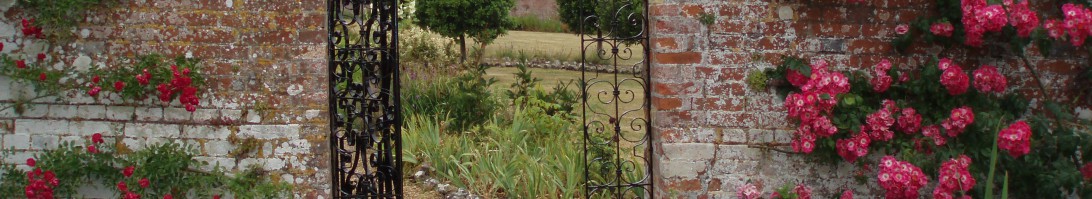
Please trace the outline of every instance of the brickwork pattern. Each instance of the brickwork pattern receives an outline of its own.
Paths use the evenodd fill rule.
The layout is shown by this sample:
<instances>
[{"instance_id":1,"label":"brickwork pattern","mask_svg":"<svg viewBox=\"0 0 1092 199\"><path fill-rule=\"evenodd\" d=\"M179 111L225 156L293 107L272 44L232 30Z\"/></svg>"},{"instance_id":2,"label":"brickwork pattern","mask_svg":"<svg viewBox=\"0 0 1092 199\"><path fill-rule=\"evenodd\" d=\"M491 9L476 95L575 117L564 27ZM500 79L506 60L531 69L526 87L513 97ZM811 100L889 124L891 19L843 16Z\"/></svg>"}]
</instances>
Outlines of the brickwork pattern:
<instances>
[{"instance_id":1,"label":"brickwork pattern","mask_svg":"<svg viewBox=\"0 0 1092 199\"><path fill-rule=\"evenodd\" d=\"M97 100L76 92L60 101L49 99L33 101L21 115L10 109L0 113L0 148L14 148L18 153L3 158L3 163L20 164L38 150L53 148L61 141L76 141L80 143L93 133L118 136L130 149L161 142L182 142L198 147L201 153L199 159L231 169L243 169L250 165L258 165L274 174L273 178L295 184L295 198L320 198L329 196L327 124L325 0L120 0L116 6L96 10L81 20L74 41L51 45L32 40L12 39L17 33L16 26L25 16L13 1L0 1L0 39L6 47L2 53L34 55L42 51L58 62L55 66L72 65L83 70L95 66L126 67L135 56L149 53L200 58L206 69L208 84L201 92L201 104L195 113L186 112L177 102L163 107L155 98L140 102L124 102L106 94ZM0 76L0 105L9 105L27 94L31 88L14 82L9 78ZM260 146L247 155L233 155L239 140L254 139Z\"/></svg>"},{"instance_id":2,"label":"brickwork pattern","mask_svg":"<svg viewBox=\"0 0 1092 199\"><path fill-rule=\"evenodd\" d=\"M895 0L868 1L859 4L841 0L784 1L650 0L652 58L652 75L654 131L657 136L656 180L659 198L734 198L737 187L749 181L756 184L767 193L787 183L802 183L813 187L817 196L830 199L849 187L866 199L880 193L874 179L859 185L853 177L855 170L848 164L829 165L810 161L804 156L786 154L747 147L751 144L772 143L787 147L795 127L787 120L782 100L775 94L750 90L744 81L748 71L774 67L783 55L788 55L827 60L839 71L847 67L868 68L886 57L898 66L918 66L943 49L929 45L912 45L907 54L897 54L888 42L895 38L894 28L899 24L905 24L930 10L929 1ZM1039 56L1036 47L1029 47L1030 60L1037 66L1050 93L1062 93L1073 80L1071 74L1081 66L1089 64L1087 55L1075 53L1073 49L1059 48L1070 52L1052 57ZM1010 77L1029 77L1028 73L1015 58L998 58L996 50L951 49L940 56L964 58L987 57L960 62L969 67L987 64L996 65ZM1017 91L1033 96L1041 96L1031 78L1011 78L1010 83ZM703 13L713 14L717 20L711 25L703 25L697 18ZM1054 99L1071 102L1071 96L1057 94ZM1076 112L1089 112L1086 106Z\"/></svg>"}]
</instances>

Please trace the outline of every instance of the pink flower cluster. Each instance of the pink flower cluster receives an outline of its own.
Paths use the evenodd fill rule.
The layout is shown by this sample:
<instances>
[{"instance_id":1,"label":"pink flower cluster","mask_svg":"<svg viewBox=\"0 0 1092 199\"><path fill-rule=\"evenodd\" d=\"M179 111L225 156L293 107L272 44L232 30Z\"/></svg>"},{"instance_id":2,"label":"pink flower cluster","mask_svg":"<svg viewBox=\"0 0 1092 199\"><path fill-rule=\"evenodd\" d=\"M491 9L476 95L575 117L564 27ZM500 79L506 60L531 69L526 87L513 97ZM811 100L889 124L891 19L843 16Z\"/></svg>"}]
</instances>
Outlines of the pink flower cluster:
<instances>
[{"instance_id":1,"label":"pink flower cluster","mask_svg":"<svg viewBox=\"0 0 1092 199\"><path fill-rule=\"evenodd\" d=\"M1017 35L1025 38L1030 36L1031 32L1035 30L1040 24L1040 20L1036 13L1030 9L1026 0L1025 1L1015 4L1010 7L1011 19L1011 25L1017 29Z\"/></svg>"},{"instance_id":2,"label":"pink flower cluster","mask_svg":"<svg viewBox=\"0 0 1092 199\"><path fill-rule=\"evenodd\" d=\"M911 134L918 132L921 128L922 116L915 111L912 107L902 108L900 115L897 120L896 129L904 133Z\"/></svg>"},{"instance_id":3,"label":"pink flower cluster","mask_svg":"<svg viewBox=\"0 0 1092 199\"><path fill-rule=\"evenodd\" d=\"M972 160L965 155L960 155L959 157L943 162L939 170L939 175L938 179L939 183L933 192L933 197L937 199L953 199L957 191L965 192L970 190L976 183L976 181L968 170ZM965 194L961 198L969 199L971 197Z\"/></svg>"},{"instance_id":4,"label":"pink flower cluster","mask_svg":"<svg viewBox=\"0 0 1092 199\"><path fill-rule=\"evenodd\" d=\"M974 114L972 108L968 106L964 106L952 110L949 118L941 122L941 125L949 137L954 138L961 134L965 131L966 127L974 122Z\"/></svg>"},{"instance_id":5,"label":"pink flower cluster","mask_svg":"<svg viewBox=\"0 0 1092 199\"><path fill-rule=\"evenodd\" d=\"M953 32L954 32L954 27L951 23L947 21L945 21L941 22L935 23L930 26L930 32L934 34L935 35L945 37L951 37Z\"/></svg>"},{"instance_id":6,"label":"pink flower cluster","mask_svg":"<svg viewBox=\"0 0 1092 199\"><path fill-rule=\"evenodd\" d=\"M935 145L938 146L942 146L946 144L946 139L940 131L940 127L936 125L929 125L931 126L926 126L922 128L922 134L927 137L929 137L933 140Z\"/></svg>"},{"instance_id":7,"label":"pink flower cluster","mask_svg":"<svg viewBox=\"0 0 1092 199\"><path fill-rule=\"evenodd\" d=\"M159 99L164 102L170 102L175 93L180 93L179 100L185 107L187 111L192 112L196 111L196 107L199 103L199 99L196 95L197 89L191 85L193 80L189 77L191 70L188 68L179 71L177 66L173 65L172 64L171 69L173 73L172 80L168 83L159 84L156 89L159 91Z\"/></svg>"},{"instance_id":8,"label":"pink flower cluster","mask_svg":"<svg viewBox=\"0 0 1092 199\"><path fill-rule=\"evenodd\" d=\"M886 91L891 85L893 81L892 77L888 75L888 71L891 69L892 65L889 60L883 59L881 62L874 66L870 72L873 77L870 81L874 91L881 93Z\"/></svg>"},{"instance_id":9,"label":"pink flower cluster","mask_svg":"<svg viewBox=\"0 0 1092 199\"><path fill-rule=\"evenodd\" d=\"M1017 158L1030 152L1030 141L1032 134L1030 127L1025 121L1018 121L999 132L998 143L998 148L1006 151L1015 158Z\"/></svg>"},{"instance_id":10,"label":"pink flower cluster","mask_svg":"<svg viewBox=\"0 0 1092 199\"><path fill-rule=\"evenodd\" d=\"M738 188L737 193L737 197L741 199L756 199L760 197L761 197L761 193L754 184L748 183L745 184Z\"/></svg>"},{"instance_id":11,"label":"pink flower cluster","mask_svg":"<svg viewBox=\"0 0 1092 199\"><path fill-rule=\"evenodd\" d=\"M805 76L796 70L789 69L787 73L787 77L786 77L790 83L792 85L796 87L803 87L808 82L809 78L809 77Z\"/></svg>"},{"instance_id":12,"label":"pink flower cluster","mask_svg":"<svg viewBox=\"0 0 1092 199\"><path fill-rule=\"evenodd\" d=\"M941 77L940 82L948 91L950 95L958 95L962 94L966 92L969 86L969 78L967 75L959 65L957 65L948 58L941 58L938 63L938 68L943 71Z\"/></svg>"},{"instance_id":13,"label":"pink flower cluster","mask_svg":"<svg viewBox=\"0 0 1092 199\"><path fill-rule=\"evenodd\" d=\"M983 65L977 69L973 72L974 80L974 87L980 92L991 92L1002 93L1006 90L1007 86L1007 80L1005 76L998 72L997 68L989 65Z\"/></svg>"},{"instance_id":14,"label":"pink flower cluster","mask_svg":"<svg viewBox=\"0 0 1092 199\"><path fill-rule=\"evenodd\" d=\"M59 179L57 179L53 171L44 171L40 168L37 168L32 171L28 171L27 174L28 183L25 187L25 196L29 199L53 199L54 195L53 188L59 186ZM35 167L35 159L27 159L27 166Z\"/></svg>"},{"instance_id":15,"label":"pink flower cluster","mask_svg":"<svg viewBox=\"0 0 1092 199\"><path fill-rule=\"evenodd\" d=\"M800 87L803 92L790 94L786 99L785 106L788 109L789 117L798 119L802 122L795 133L795 138L792 143L794 151L808 153L812 152L815 147L815 143L816 139L833 135L837 132L837 128L833 126L827 115L837 103L836 96L849 91L849 86L848 79L841 73L828 71L826 61L819 60L811 63L812 73L807 82Z\"/></svg>"},{"instance_id":16,"label":"pink flower cluster","mask_svg":"<svg viewBox=\"0 0 1092 199\"><path fill-rule=\"evenodd\" d=\"M889 100L883 100L883 108L873 113L866 116L866 123L861 126L862 133L866 133L870 135L872 140L887 141L894 137L894 132L890 129L895 123L894 113L898 111L894 101Z\"/></svg>"},{"instance_id":17,"label":"pink flower cluster","mask_svg":"<svg viewBox=\"0 0 1092 199\"><path fill-rule=\"evenodd\" d=\"M986 32L999 32L1008 22L1007 15L1004 9L1001 5L987 5L986 0L961 0L962 20L966 33L966 38L964 42L968 46L980 47L983 43L982 38Z\"/></svg>"},{"instance_id":18,"label":"pink flower cluster","mask_svg":"<svg viewBox=\"0 0 1092 199\"><path fill-rule=\"evenodd\" d=\"M1087 36L1092 36L1092 11L1078 4L1067 3L1062 6L1062 11L1065 18L1061 26L1069 35L1071 44L1075 46L1082 46ZM1058 26L1055 26L1052 32L1057 31ZM1051 30L1051 26L1046 29ZM1054 38L1060 38L1059 36Z\"/></svg>"},{"instance_id":19,"label":"pink flower cluster","mask_svg":"<svg viewBox=\"0 0 1092 199\"><path fill-rule=\"evenodd\" d=\"M811 199L811 195L812 191L809 187L802 185L797 185L793 190L793 192L797 195L797 199Z\"/></svg>"},{"instance_id":20,"label":"pink flower cluster","mask_svg":"<svg viewBox=\"0 0 1092 199\"><path fill-rule=\"evenodd\" d=\"M921 169L907 162L900 161L891 156L886 156L881 159L878 177L880 185L886 190L885 194L886 198L906 199L914 199L919 198L919 190L927 184L929 180L921 170Z\"/></svg>"},{"instance_id":21,"label":"pink flower cluster","mask_svg":"<svg viewBox=\"0 0 1092 199\"><path fill-rule=\"evenodd\" d=\"M853 192L850 190L845 190L840 197L840 199L853 199Z\"/></svg>"},{"instance_id":22,"label":"pink flower cluster","mask_svg":"<svg viewBox=\"0 0 1092 199\"><path fill-rule=\"evenodd\" d=\"M842 158L851 163L855 162L855 160L868 154L868 148L871 141L869 137L866 133L858 133L852 137L845 139L841 139L836 142L836 148L837 152Z\"/></svg>"}]
</instances>

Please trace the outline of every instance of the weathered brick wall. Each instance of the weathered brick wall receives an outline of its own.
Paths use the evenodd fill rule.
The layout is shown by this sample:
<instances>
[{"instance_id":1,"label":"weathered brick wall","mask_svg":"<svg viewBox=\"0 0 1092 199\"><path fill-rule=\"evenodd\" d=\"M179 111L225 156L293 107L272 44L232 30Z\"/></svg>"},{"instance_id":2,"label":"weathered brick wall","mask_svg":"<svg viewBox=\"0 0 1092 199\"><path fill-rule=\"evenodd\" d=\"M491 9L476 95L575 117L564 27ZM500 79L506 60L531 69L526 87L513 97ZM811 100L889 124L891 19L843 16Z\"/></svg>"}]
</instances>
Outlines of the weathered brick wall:
<instances>
[{"instance_id":1,"label":"weathered brick wall","mask_svg":"<svg viewBox=\"0 0 1092 199\"><path fill-rule=\"evenodd\" d=\"M91 12L74 31L77 35L73 42L50 45L32 40L14 39L24 11L14 6L14 0L0 1L0 37L5 47L2 53L34 55L43 51L59 64L76 66L82 69L99 65L110 67L125 67L134 63L127 61L137 55L152 53L200 58L206 69L208 84L200 92L201 104L196 112L190 113L176 103L164 107L155 99L134 103L123 103L115 97L90 98L81 93L74 93L65 100L38 100L29 105L27 111L20 114L11 109L0 113L0 147L20 151L12 156L2 157L5 163L21 164L36 151L52 148L62 141L77 141L81 143L92 133L117 134L130 148L139 148L148 144L176 141L197 146L201 153L199 159L231 169L242 169L255 163L272 172L274 178L295 184L294 196L308 198L328 195L327 121L325 0L200 0L120 0L116 6ZM12 82L9 77L0 77L0 105L9 105L29 88ZM261 143L254 154L246 156L229 155L238 145L228 139L233 136L243 139L253 138Z\"/></svg>"},{"instance_id":2,"label":"weathered brick wall","mask_svg":"<svg viewBox=\"0 0 1092 199\"><path fill-rule=\"evenodd\" d=\"M776 143L786 150L795 128L786 118L781 99L774 94L749 90L744 80L747 71L770 68L779 63L782 54L829 61L835 70L870 67L884 58L891 59L896 66L917 66L941 51L940 47L928 45L911 46L908 54L896 54L888 42L895 38L894 27L907 23L931 9L931 1L891 0L868 1L858 4L842 0L751 1L687 0L651 0L650 10L653 53L652 79L653 83L654 131L658 136L657 161L659 197L706 198L734 198L737 187L749 181L754 182L767 193L787 183L802 183L813 187L818 197L829 198L847 188L853 189L859 196L870 198L879 192L874 178L863 184L856 183L852 176L857 171L847 163L832 165L810 161L805 157L751 148L747 144ZM1027 71L1013 57L994 50L953 49L940 56L959 58L961 65L976 67L981 64L995 65L1009 77L1012 85L1019 91L1040 97ZM1058 48L1071 52L1054 57L1044 58L1031 46L1031 62L1038 67L1046 86L1051 93L1062 93L1072 83L1072 72L1089 64L1086 52L1072 52L1073 48ZM705 27L697 18L702 12L717 16L714 24ZM1055 96L1055 100L1071 101L1071 95ZM1087 107L1074 110L1080 114L1089 115ZM969 57L986 57L982 59L966 59Z\"/></svg>"}]
</instances>

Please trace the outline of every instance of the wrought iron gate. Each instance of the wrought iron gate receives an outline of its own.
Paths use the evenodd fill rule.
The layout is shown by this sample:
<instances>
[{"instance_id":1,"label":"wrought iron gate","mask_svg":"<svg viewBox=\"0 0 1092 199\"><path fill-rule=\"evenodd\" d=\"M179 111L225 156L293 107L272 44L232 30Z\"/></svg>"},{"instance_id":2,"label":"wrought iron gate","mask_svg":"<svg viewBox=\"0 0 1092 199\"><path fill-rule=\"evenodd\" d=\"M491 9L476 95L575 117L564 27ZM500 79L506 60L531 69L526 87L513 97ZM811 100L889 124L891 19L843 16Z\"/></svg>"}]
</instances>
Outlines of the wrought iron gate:
<instances>
[{"instance_id":1,"label":"wrought iron gate","mask_svg":"<svg viewBox=\"0 0 1092 199\"><path fill-rule=\"evenodd\" d=\"M401 116L399 112L399 89L397 0L327 0L328 12L328 57L330 120L331 174L333 198L402 198Z\"/></svg>"},{"instance_id":2,"label":"wrought iron gate","mask_svg":"<svg viewBox=\"0 0 1092 199\"><path fill-rule=\"evenodd\" d=\"M581 66L582 98L586 191L588 198L654 198L652 156L653 149L650 113L651 107L649 47L647 0L592 0L595 4L587 11L580 29L582 42L582 61Z\"/></svg>"}]
</instances>

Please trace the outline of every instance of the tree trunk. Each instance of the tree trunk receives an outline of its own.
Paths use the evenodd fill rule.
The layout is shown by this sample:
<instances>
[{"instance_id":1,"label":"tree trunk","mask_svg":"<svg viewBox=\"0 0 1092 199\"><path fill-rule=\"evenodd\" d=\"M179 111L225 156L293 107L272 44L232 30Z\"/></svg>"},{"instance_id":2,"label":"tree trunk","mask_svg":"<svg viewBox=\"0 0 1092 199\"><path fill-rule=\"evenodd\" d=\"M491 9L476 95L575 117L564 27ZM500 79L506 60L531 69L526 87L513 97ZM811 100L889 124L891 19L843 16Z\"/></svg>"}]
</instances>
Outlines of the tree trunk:
<instances>
[{"instance_id":1,"label":"tree trunk","mask_svg":"<svg viewBox=\"0 0 1092 199\"><path fill-rule=\"evenodd\" d=\"M464 35L460 35L459 39L458 37L458 43L459 41L461 55L460 56L460 63L465 63L467 58L466 38L466 36Z\"/></svg>"}]
</instances>

